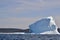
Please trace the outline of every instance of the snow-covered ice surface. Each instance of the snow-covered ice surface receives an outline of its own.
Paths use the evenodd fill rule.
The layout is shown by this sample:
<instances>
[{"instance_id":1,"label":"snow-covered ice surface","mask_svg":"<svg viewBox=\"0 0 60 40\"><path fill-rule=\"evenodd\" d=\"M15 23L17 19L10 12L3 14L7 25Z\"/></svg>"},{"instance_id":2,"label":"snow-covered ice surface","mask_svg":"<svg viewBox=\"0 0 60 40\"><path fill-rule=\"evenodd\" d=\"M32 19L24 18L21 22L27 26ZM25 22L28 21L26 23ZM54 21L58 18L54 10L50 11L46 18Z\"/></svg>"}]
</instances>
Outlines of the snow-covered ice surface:
<instances>
[{"instance_id":1,"label":"snow-covered ice surface","mask_svg":"<svg viewBox=\"0 0 60 40\"><path fill-rule=\"evenodd\" d=\"M58 27L57 26L55 23L55 21L51 15L50 17L42 18L36 22L30 25L29 24L30 31L31 33L35 33L46 34L59 34L59 32L57 30Z\"/></svg>"}]
</instances>

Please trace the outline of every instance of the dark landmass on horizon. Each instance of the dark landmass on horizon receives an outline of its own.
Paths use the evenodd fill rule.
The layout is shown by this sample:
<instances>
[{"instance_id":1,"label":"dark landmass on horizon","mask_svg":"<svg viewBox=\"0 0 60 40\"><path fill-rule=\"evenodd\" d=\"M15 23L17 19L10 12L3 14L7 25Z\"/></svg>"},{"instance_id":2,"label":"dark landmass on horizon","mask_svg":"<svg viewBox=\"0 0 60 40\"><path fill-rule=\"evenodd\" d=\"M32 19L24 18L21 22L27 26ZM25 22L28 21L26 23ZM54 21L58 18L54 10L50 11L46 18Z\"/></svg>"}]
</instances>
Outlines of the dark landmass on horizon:
<instances>
[{"instance_id":1,"label":"dark landmass on horizon","mask_svg":"<svg viewBox=\"0 0 60 40\"><path fill-rule=\"evenodd\" d=\"M28 33L29 31L29 29L23 29L11 28L0 28L0 33L10 33L17 32L21 32Z\"/></svg>"}]
</instances>

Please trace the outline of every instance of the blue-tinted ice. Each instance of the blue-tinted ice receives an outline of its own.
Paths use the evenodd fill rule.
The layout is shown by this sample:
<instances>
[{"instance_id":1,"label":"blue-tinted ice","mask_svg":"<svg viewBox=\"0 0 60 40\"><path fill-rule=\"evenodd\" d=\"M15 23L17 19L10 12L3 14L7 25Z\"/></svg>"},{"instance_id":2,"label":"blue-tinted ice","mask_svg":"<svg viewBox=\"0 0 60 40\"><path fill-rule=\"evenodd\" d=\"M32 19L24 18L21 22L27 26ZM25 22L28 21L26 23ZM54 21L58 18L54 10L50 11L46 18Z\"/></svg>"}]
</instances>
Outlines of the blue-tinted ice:
<instances>
[{"instance_id":1,"label":"blue-tinted ice","mask_svg":"<svg viewBox=\"0 0 60 40\"><path fill-rule=\"evenodd\" d=\"M57 29L56 31L57 27L54 21L53 17L45 17L47 18L43 18L38 21L34 23L29 26L31 34L32 33L44 33L48 34L45 32L50 32L50 35L53 31L53 33L57 33Z\"/></svg>"}]
</instances>

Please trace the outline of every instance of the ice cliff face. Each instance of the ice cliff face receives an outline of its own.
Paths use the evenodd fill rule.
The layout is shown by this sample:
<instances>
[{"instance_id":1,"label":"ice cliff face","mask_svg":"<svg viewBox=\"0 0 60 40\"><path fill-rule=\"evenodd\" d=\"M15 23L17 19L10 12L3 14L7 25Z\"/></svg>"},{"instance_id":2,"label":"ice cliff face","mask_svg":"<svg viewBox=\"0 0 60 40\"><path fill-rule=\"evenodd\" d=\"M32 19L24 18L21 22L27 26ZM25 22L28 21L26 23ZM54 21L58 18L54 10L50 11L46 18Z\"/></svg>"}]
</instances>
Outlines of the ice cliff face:
<instances>
[{"instance_id":1,"label":"ice cliff face","mask_svg":"<svg viewBox=\"0 0 60 40\"><path fill-rule=\"evenodd\" d=\"M31 34L32 33L36 33L47 34L58 34L57 28L58 28L55 23L53 17L45 17L47 18L43 18L36 22L30 25L29 26Z\"/></svg>"}]
</instances>

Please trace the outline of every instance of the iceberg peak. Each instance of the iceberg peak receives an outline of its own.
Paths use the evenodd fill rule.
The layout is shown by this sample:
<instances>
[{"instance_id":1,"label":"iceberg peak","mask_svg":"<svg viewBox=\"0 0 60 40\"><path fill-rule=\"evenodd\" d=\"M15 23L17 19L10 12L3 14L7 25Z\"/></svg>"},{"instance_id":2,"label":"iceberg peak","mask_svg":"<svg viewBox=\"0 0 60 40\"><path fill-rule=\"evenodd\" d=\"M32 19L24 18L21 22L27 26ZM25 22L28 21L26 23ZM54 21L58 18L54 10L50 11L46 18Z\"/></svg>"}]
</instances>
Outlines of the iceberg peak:
<instances>
[{"instance_id":1,"label":"iceberg peak","mask_svg":"<svg viewBox=\"0 0 60 40\"><path fill-rule=\"evenodd\" d=\"M42 18L34 23L30 25L29 24L30 30L30 32L33 33L43 33L41 34L45 33L50 32L50 31L54 33L55 35L55 32L58 33L57 31L57 27L54 20L52 16L49 16L51 17ZM51 32L50 34L52 34Z\"/></svg>"}]
</instances>

